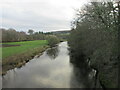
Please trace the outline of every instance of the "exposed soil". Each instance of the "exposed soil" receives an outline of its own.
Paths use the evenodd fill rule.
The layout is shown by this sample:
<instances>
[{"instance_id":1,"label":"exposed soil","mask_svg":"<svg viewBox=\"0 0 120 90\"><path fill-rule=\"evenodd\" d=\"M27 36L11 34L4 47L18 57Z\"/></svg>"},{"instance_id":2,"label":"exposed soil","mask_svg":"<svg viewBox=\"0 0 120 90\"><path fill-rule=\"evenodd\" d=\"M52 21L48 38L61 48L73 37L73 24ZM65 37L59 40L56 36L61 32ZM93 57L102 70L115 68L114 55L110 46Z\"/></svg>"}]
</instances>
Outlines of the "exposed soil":
<instances>
[{"instance_id":1,"label":"exposed soil","mask_svg":"<svg viewBox=\"0 0 120 90\"><path fill-rule=\"evenodd\" d=\"M19 46L21 45L16 45L4 44L0 44L0 47L10 47Z\"/></svg>"}]
</instances>

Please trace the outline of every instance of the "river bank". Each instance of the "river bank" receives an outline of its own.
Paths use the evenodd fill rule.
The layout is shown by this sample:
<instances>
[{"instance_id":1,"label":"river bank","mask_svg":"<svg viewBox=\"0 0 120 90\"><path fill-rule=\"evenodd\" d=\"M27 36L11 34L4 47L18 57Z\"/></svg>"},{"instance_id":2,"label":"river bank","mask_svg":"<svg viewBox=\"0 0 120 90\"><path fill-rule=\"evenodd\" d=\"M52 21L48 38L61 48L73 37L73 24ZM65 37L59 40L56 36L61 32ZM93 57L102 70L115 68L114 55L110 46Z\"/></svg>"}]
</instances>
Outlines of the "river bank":
<instances>
[{"instance_id":1,"label":"river bank","mask_svg":"<svg viewBox=\"0 0 120 90\"><path fill-rule=\"evenodd\" d=\"M4 75L4 73L5 75L7 71L11 69L18 68L24 65L31 59L36 55L38 54L39 56L42 55L42 51L43 52L50 46L44 45L46 46L42 46L40 47L34 48L23 53L18 54L16 55L10 56L2 60L2 72L0 74Z\"/></svg>"},{"instance_id":2,"label":"river bank","mask_svg":"<svg viewBox=\"0 0 120 90\"><path fill-rule=\"evenodd\" d=\"M1 70L0 74L4 75L6 72L7 71L16 67L21 67L23 65L36 55L36 54L41 53L45 50L46 50L47 47L49 47L48 44L47 40L36 40L32 41L28 41L14 42L10 42L2 43L2 47L0 47L2 50L1 49L2 53L2 72ZM4 46L5 44L5 48Z\"/></svg>"},{"instance_id":3,"label":"river bank","mask_svg":"<svg viewBox=\"0 0 120 90\"><path fill-rule=\"evenodd\" d=\"M0 48L2 48L2 55L2 59L4 59L11 56L25 52L34 48L40 47L46 45L48 45L48 41L46 40L36 40L32 41L28 41L14 42L10 42L2 43L2 47L1 46ZM7 47L4 47L5 46Z\"/></svg>"}]
</instances>

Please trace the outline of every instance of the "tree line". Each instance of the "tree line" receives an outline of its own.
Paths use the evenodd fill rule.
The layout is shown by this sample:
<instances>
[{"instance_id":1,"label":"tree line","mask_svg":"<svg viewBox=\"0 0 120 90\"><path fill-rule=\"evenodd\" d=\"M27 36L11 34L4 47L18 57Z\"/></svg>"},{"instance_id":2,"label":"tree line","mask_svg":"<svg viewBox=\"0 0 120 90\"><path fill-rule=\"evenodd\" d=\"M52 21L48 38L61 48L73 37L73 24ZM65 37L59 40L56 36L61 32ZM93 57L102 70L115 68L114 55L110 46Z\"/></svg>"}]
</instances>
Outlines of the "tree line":
<instances>
[{"instance_id":1,"label":"tree line","mask_svg":"<svg viewBox=\"0 0 120 90\"><path fill-rule=\"evenodd\" d=\"M59 37L51 32L47 32L45 33L38 31L40 32L34 32L34 30L30 29L28 30L28 34L25 33L27 32L19 31L21 32L17 31L16 30L11 28L7 30L2 28L1 30L0 28L0 30L2 33L2 42L16 42L25 41L40 40L47 40L48 41L48 45L52 47L54 46L62 40L62 39L63 38Z\"/></svg>"},{"instance_id":2,"label":"tree line","mask_svg":"<svg viewBox=\"0 0 120 90\"><path fill-rule=\"evenodd\" d=\"M84 6L81 10L77 10L77 15L75 19L73 20L72 25L72 30L68 40L68 45L69 43L70 49L71 57L75 57L74 61L72 62L83 61L82 59L83 59L90 62L90 66L96 70L98 73L99 71L98 78L103 88L115 88L119 86L118 83L118 60L119 55L118 50L120 46L119 45L120 33L119 28L120 30L120 2L110 1L112 2L91 2Z\"/></svg>"},{"instance_id":3,"label":"tree line","mask_svg":"<svg viewBox=\"0 0 120 90\"><path fill-rule=\"evenodd\" d=\"M2 28L0 29L2 33L2 42L14 42L19 41L17 42L21 41L25 41L38 40L45 40L47 36L48 35L52 35L52 33L50 32L45 33L38 31L40 32L34 32L34 30L30 29L29 31L28 29L28 34L25 33L27 32L22 31L18 32L20 31L16 31L16 30L11 28L7 30L7 29Z\"/></svg>"}]
</instances>

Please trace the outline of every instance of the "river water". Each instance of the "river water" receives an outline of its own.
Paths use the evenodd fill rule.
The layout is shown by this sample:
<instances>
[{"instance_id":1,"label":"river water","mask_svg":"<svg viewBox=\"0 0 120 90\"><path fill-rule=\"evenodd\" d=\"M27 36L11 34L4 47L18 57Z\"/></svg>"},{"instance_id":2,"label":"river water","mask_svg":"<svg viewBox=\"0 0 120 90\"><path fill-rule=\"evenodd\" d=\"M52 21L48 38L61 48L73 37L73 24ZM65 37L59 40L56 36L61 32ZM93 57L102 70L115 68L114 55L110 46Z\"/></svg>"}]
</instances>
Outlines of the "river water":
<instances>
[{"instance_id":1,"label":"river water","mask_svg":"<svg viewBox=\"0 0 120 90\"><path fill-rule=\"evenodd\" d=\"M76 66L72 63L70 63L70 59L67 42L62 42L56 47L50 48L45 51L41 56L36 56L31 60L23 66L20 68L16 68L12 70L9 70L6 75L2 76L2 87L5 88L90 88L93 84L93 78L92 80L93 75L92 71L88 73L88 72L85 68Z\"/></svg>"}]
</instances>

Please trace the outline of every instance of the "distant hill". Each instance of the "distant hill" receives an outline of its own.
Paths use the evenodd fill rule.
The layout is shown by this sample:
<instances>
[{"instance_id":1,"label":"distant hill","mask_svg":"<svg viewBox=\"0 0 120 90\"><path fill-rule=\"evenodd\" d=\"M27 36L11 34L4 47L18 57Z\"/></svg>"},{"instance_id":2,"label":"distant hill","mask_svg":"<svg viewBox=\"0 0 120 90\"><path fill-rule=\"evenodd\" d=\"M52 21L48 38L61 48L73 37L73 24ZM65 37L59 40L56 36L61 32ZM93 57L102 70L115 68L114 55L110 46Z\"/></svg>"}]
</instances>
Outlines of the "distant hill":
<instances>
[{"instance_id":1,"label":"distant hill","mask_svg":"<svg viewBox=\"0 0 120 90\"><path fill-rule=\"evenodd\" d=\"M55 31L51 32L52 34L57 36L57 37L61 38L61 41L67 40L68 37L70 33L70 29L69 31L67 30L63 31Z\"/></svg>"},{"instance_id":2,"label":"distant hill","mask_svg":"<svg viewBox=\"0 0 120 90\"><path fill-rule=\"evenodd\" d=\"M70 29L68 32L68 30L66 31L54 31L51 33L56 34L69 34L70 33Z\"/></svg>"}]
</instances>

